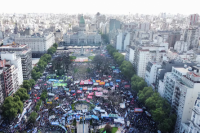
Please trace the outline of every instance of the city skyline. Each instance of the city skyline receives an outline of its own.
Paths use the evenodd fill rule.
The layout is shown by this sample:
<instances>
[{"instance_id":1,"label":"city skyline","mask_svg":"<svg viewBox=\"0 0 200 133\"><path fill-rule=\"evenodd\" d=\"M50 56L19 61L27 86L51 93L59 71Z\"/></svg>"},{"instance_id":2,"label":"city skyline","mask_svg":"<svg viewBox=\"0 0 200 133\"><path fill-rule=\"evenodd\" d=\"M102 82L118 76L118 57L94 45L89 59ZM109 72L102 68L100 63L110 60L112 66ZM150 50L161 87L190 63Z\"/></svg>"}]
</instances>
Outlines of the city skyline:
<instances>
[{"instance_id":1,"label":"city skyline","mask_svg":"<svg viewBox=\"0 0 200 133\"><path fill-rule=\"evenodd\" d=\"M2 4L3 5L0 9L0 13L64 13L75 14L80 13L87 14L93 14L97 12L99 12L103 14L133 14L137 13L142 14L151 14L156 15L162 12L164 12L174 14L178 14L176 13L187 15L200 12L200 9L198 8L198 4L193 4L198 1L196 0L191 0L190 3L178 0L174 1L170 0L164 3L162 3L158 0L147 1L147 0L134 1L128 0L123 1L118 1L108 0L110 1L103 0L99 2L95 2L91 0L79 1L76 0L68 2L69 1L59 0L55 1L49 0L51 1L43 0L41 1L37 0L33 1L33 3L30 2L25 0L20 0L16 1L14 0L10 0L8 1L3 1ZM56 6L55 2L58 3ZM8 9L8 6L5 5L10 5Z\"/></svg>"}]
</instances>

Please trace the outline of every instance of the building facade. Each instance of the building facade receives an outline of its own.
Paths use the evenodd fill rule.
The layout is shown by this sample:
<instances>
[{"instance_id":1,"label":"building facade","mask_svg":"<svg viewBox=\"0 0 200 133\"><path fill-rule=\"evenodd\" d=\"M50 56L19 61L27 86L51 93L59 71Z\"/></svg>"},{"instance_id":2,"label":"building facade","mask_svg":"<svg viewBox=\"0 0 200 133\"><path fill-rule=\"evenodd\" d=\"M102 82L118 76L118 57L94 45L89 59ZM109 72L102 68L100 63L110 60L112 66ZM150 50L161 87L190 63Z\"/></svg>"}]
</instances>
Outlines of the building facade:
<instances>
[{"instance_id":1,"label":"building facade","mask_svg":"<svg viewBox=\"0 0 200 133\"><path fill-rule=\"evenodd\" d=\"M21 61L23 74L23 80L27 80L31 79L32 62L32 53L30 48L26 45L13 44L11 45L6 45L0 46L0 52L15 52L17 56L21 57Z\"/></svg>"}]
</instances>

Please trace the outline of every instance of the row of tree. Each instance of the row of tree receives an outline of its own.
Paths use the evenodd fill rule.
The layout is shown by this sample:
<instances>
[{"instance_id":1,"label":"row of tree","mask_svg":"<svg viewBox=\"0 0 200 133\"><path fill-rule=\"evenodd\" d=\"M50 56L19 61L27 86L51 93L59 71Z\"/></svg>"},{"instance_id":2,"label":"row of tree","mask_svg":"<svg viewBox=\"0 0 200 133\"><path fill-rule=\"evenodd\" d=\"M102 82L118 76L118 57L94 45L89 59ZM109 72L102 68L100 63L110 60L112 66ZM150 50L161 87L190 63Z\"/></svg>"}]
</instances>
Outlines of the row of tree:
<instances>
[{"instance_id":1,"label":"row of tree","mask_svg":"<svg viewBox=\"0 0 200 133\"><path fill-rule=\"evenodd\" d=\"M109 45L106 47L106 48L110 55L113 56L114 60L116 61L119 66L120 64L120 69L122 73L126 78L131 79L131 78L134 73L133 65L128 61L127 62L124 58L124 55L123 55L116 50L113 46Z\"/></svg>"},{"instance_id":2,"label":"row of tree","mask_svg":"<svg viewBox=\"0 0 200 133\"><path fill-rule=\"evenodd\" d=\"M24 80L22 85L20 86L23 88L18 89L14 94L12 98L12 96L6 97L2 106L3 111L3 115L5 118L9 118L9 120L10 120L14 119L17 115L18 113L22 113L23 109L23 105L24 101L30 98L27 92L29 91L31 87L35 85L35 81L32 79L28 80Z\"/></svg>"},{"instance_id":3,"label":"row of tree","mask_svg":"<svg viewBox=\"0 0 200 133\"><path fill-rule=\"evenodd\" d=\"M131 89L135 91L138 95L138 98L139 102L143 104L149 109L153 119L158 125L158 129L163 132L172 132L174 128L176 121L176 115L172 114L170 104L163 98L159 95L159 93L154 91L151 87L147 87L147 85L143 78L140 77L134 74L133 67L131 63L127 61L124 60L124 56L122 54L118 53L116 49L110 45L109 46L108 44L107 49L109 53L115 60L120 66L120 68L122 72L124 75L125 76L129 78L131 77Z\"/></svg>"},{"instance_id":4,"label":"row of tree","mask_svg":"<svg viewBox=\"0 0 200 133\"><path fill-rule=\"evenodd\" d=\"M158 125L158 129L163 132L172 132L174 128L176 120L176 115L172 114L171 111L171 107L169 103L163 98L161 97L159 93L154 91L151 87L147 87L147 85L145 81L141 78L136 75L134 75L131 79L131 87L134 91L138 92L138 100L143 104L149 109L153 119Z\"/></svg>"},{"instance_id":5,"label":"row of tree","mask_svg":"<svg viewBox=\"0 0 200 133\"><path fill-rule=\"evenodd\" d=\"M52 55L56 52L58 45L57 43L54 43L53 46L48 49L47 53L51 55Z\"/></svg>"}]
</instances>

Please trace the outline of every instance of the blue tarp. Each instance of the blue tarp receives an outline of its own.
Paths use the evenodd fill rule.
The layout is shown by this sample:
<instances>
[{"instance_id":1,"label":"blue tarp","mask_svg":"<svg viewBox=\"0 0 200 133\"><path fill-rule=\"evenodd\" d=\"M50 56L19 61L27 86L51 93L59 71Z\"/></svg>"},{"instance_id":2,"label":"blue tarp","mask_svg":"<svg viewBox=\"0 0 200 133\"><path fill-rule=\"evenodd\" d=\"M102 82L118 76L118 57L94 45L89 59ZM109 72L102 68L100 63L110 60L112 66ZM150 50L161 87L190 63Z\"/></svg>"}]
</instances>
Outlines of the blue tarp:
<instances>
[{"instance_id":1,"label":"blue tarp","mask_svg":"<svg viewBox=\"0 0 200 133\"><path fill-rule=\"evenodd\" d=\"M121 82L121 80L117 79L116 82Z\"/></svg>"},{"instance_id":2,"label":"blue tarp","mask_svg":"<svg viewBox=\"0 0 200 133\"><path fill-rule=\"evenodd\" d=\"M76 91L74 90L69 91L73 93Z\"/></svg>"},{"instance_id":3,"label":"blue tarp","mask_svg":"<svg viewBox=\"0 0 200 133\"><path fill-rule=\"evenodd\" d=\"M93 78L93 83L95 83L96 82Z\"/></svg>"},{"instance_id":4,"label":"blue tarp","mask_svg":"<svg viewBox=\"0 0 200 133\"><path fill-rule=\"evenodd\" d=\"M60 81L57 79L50 79L47 81L57 83Z\"/></svg>"},{"instance_id":5,"label":"blue tarp","mask_svg":"<svg viewBox=\"0 0 200 133\"><path fill-rule=\"evenodd\" d=\"M108 87L109 85L109 83L106 83L105 86Z\"/></svg>"},{"instance_id":6,"label":"blue tarp","mask_svg":"<svg viewBox=\"0 0 200 133\"><path fill-rule=\"evenodd\" d=\"M92 118L98 120L99 120L98 116L92 115L91 116Z\"/></svg>"},{"instance_id":7,"label":"blue tarp","mask_svg":"<svg viewBox=\"0 0 200 133\"><path fill-rule=\"evenodd\" d=\"M47 88L47 90L51 89L52 88Z\"/></svg>"},{"instance_id":8,"label":"blue tarp","mask_svg":"<svg viewBox=\"0 0 200 133\"><path fill-rule=\"evenodd\" d=\"M113 86L113 82L110 82L110 86Z\"/></svg>"},{"instance_id":9,"label":"blue tarp","mask_svg":"<svg viewBox=\"0 0 200 133\"><path fill-rule=\"evenodd\" d=\"M76 119L80 119L80 115L76 115Z\"/></svg>"},{"instance_id":10,"label":"blue tarp","mask_svg":"<svg viewBox=\"0 0 200 133\"><path fill-rule=\"evenodd\" d=\"M80 88L80 90L83 90L83 88Z\"/></svg>"}]
</instances>

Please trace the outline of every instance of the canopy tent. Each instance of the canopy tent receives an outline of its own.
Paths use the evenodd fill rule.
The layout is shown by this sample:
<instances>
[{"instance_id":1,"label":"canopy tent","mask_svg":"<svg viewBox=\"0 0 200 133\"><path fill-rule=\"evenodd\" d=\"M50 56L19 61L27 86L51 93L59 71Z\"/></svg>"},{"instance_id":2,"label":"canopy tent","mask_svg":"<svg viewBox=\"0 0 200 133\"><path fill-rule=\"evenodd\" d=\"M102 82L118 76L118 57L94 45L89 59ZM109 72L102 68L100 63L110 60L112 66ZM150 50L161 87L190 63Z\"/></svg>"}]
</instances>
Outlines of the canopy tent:
<instances>
[{"instance_id":1,"label":"canopy tent","mask_svg":"<svg viewBox=\"0 0 200 133\"><path fill-rule=\"evenodd\" d=\"M82 91L81 90L77 90L77 93L82 93Z\"/></svg>"},{"instance_id":2,"label":"canopy tent","mask_svg":"<svg viewBox=\"0 0 200 133\"><path fill-rule=\"evenodd\" d=\"M119 123L124 124L124 118L120 117L118 119L114 119L115 124L116 123Z\"/></svg>"},{"instance_id":3,"label":"canopy tent","mask_svg":"<svg viewBox=\"0 0 200 133\"><path fill-rule=\"evenodd\" d=\"M138 113L136 112L141 113L143 112L143 109L141 108L135 108L134 111L134 112Z\"/></svg>"},{"instance_id":4,"label":"canopy tent","mask_svg":"<svg viewBox=\"0 0 200 133\"><path fill-rule=\"evenodd\" d=\"M114 69L113 72L115 73L119 73L121 71L118 69Z\"/></svg>"},{"instance_id":5,"label":"canopy tent","mask_svg":"<svg viewBox=\"0 0 200 133\"><path fill-rule=\"evenodd\" d=\"M81 100L80 98L77 100L81 101L85 101L86 99L87 98L82 98Z\"/></svg>"},{"instance_id":6,"label":"canopy tent","mask_svg":"<svg viewBox=\"0 0 200 133\"><path fill-rule=\"evenodd\" d=\"M125 108L125 103L120 103L120 108Z\"/></svg>"},{"instance_id":7,"label":"canopy tent","mask_svg":"<svg viewBox=\"0 0 200 133\"><path fill-rule=\"evenodd\" d=\"M74 84L77 84L81 81L74 81Z\"/></svg>"},{"instance_id":8,"label":"canopy tent","mask_svg":"<svg viewBox=\"0 0 200 133\"><path fill-rule=\"evenodd\" d=\"M98 116L92 115L91 116L92 118L98 120L99 120Z\"/></svg>"},{"instance_id":9,"label":"canopy tent","mask_svg":"<svg viewBox=\"0 0 200 133\"><path fill-rule=\"evenodd\" d=\"M89 89L87 87L83 87L83 91L84 89L85 91Z\"/></svg>"},{"instance_id":10,"label":"canopy tent","mask_svg":"<svg viewBox=\"0 0 200 133\"><path fill-rule=\"evenodd\" d=\"M99 85L105 85L105 82L100 82Z\"/></svg>"},{"instance_id":11,"label":"canopy tent","mask_svg":"<svg viewBox=\"0 0 200 133\"><path fill-rule=\"evenodd\" d=\"M92 80L94 84L95 82L94 78L93 80Z\"/></svg>"},{"instance_id":12,"label":"canopy tent","mask_svg":"<svg viewBox=\"0 0 200 133\"><path fill-rule=\"evenodd\" d=\"M91 101L87 100L85 101L89 102Z\"/></svg>"},{"instance_id":13,"label":"canopy tent","mask_svg":"<svg viewBox=\"0 0 200 133\"><path fill-rule=\"evenodd\" d=\"M104 80L104 82L108 82L108 80Z\"/></svg>"},{"instance_id":14,"label":"canopy tent","mask_svg":"<svg viewBox=\"0 0 200 133\"><path fill-rule=\"evenodd\" d=\"M100 111L101 109L101 108L96 106L94 109L95 110Z\"/></svg>"},{"instance_id":15,"label":"canopy tent","mask_svg":"<svg viewBox=\"0 0 200 133\"><path fill-rule=\"evenodd\" d=\"M90 81L90 82L87 83L90 84L90 85L94 83Z\"/></svg>"},{"instance_id":16,"label":"canopy tent","mask_svg":"<svg viewBox=\"0 0 200 133\"><path fill-rule=\"evenodd\" d=\"M92 89L93 88L88 88L88 91L91 91Z\"/></svg>"},{"instance_id":17,"label":"canopy tent","mask_svg":"<svg viewBox=\"0 0 200 133\"><path fill-rule=\"evenodd\" d=\"M37 86L35 87L33 88L35 89L39 89L41 88Z\"/></svg>"},{"instance_id":18,"label":"canopy tent","mask_svg":"<svg viewBox=\"0 0 200 133\"><path fill-rule=\"evenodd\" d=\"M108 87L109 85L109 83L106 83L105 86Z\"/></svg>"},{"instance_id":19,"label":"canopy tent","mask_svg":"<svg viewBox=\"0 0 200 133\"><path fill-rule=\"evenodd\" d=\"M113 86L113 82L110 82L110 86Z\"/></svg>"},{"instance_id":20,"label":"canopy tent","mask_svg":"<svg viewBox=\"0 0 200 133\"><path fill-rule=\"evenodd\" d=\"M96 87L92 89L95 91L98 89Z\"/></svg>"},{"instance_id":21,"label":"canopy tent","mask_svg":"<svg viewBox=\"0 0 200 133\"><path fill-rule=\"evenodd\" d=\"M81 80L80 85L84 85L84 81L82 81Z\"/></svg>"},{"instance_id":22,"label":"canopy tent","mask_svg":"<svg viewBox=\"0 0 200 133\"><path fill-rule=\"evenodd\" d=\"M97 86L98 85L100 84L98 83L93 83L93 85Z\"/></svg>"},{"instance_id":23,"label":"canopy tent","mask_svg":"<svg viewBox=\"0 0 200 133\"><path fill-rule=\"evenodd\" d=\"M64 88L65 91L69 91L69 88Z\"/></svg>"},{"instance_id":24,"label":"canopy tent","mask_svg":"<svg viewBox=\"0 0 200 133\"><path fill-rule=\"evenodd\" d=\"M96 80L97 83L102 82L100 80Z\"/></svg>"},{"instance_id":25,"label":"canopy tent","mask_svg":"<svg viewBox=\"0 0 200 133\"><path fill-rule=\"evenodd\" d=\"M78 88L81 90L83 90L83 88Z\"/></svg>"},{"instance_id":26,"label":"canopy tent","mask_svg":"<svg viewBox=\"0 0 200 133\"><path fill-rule=\"evenodd\" d=\"M90 115L86 115L85 118L87 120L91 119L93 117Z\"/></svg>"},{"instance_id":27,"label":"canopy tent","mask_svg":"<svg viewBox=\"0 0 200 133\"><path fill-rule=\"evenodd\" d=\"M88 80L85 80L84 83L86 86L88 84Z\"/></svg>"},{"instance_id":28,"label":"canopy tent","mask_svg":"<svg viewBox=\"0 0 200 133\"><path fill-rule=\"evenodd\" d=\"M92 96L88 95L87 99L88 97L88 99L92 99Z\"/></svg>"},{"instance_id":29,"label":"canopy tent","mask_svg":"<svg viewBox=\"0 0 200 133\"><path fill-rule=\"evenodd\" d=\"M92 92L88 94L91 96L94 95L94 92Z\"/></svg>"},{"instance_id":30,"label":"canopy tent","mask_svg":"<svg viewBox=\"0 0 200 133\"><path fill-rule=\"evenodd\" d=\"M108 90L105 90L104 88L103 93L108 93Z\"/></svg>"},{"instance_id":31,"label":"canopy tent","mask_svg":"<svg viewBox=\"0 0 200 133\"><path fill-rule=\"evenodd\" d=\"M49 97L50 96L55 96L55 94L51 93L47 93Z\"/></svg>"},{"instance_id":32,"label":"canopy tent","mask_svg":"<svg viewBox=\"0 0 200 133\"><path fill-rule=\"evenodd\" d=\"M104 94L101 92L95 92L95 96L98 96L96 97L101 96Z\"/></svg>"},{"instance_id":33,"label":"canopy tent","mask_svg":"<svg viewBox=\"0 0 200 133\"><path fill-rule=\"evenodd\" d=\"M100 87L96 89L99 91L102 91L104 89Z\"/></svg>"},{"instance_id":34,"label":"canopy tent","mask_svg":"<svg viewBox=\"0 0 200 133\"><path fill-rule=\"evenodd\" d=\"M53 85L54 87L57 86L67 86L67 83L54 83Z\"/></svg>"},{"instance_id":35,"label":"canopy tent","mask_svg":"<svg viewBox=\"0 0 200 133\"><path fill-rule=\"evenodd\" d=\"M77 94L75 93L72 95L75 96Z\"/></svg>"},{"instance_id":36,"label":"canopy tent","mask_svg":"<svg viewBox=\"0 0 200 133\"><path fill-rule=\"evenodd\" d=\"M110 67L113 69L115 69L115 66Z\"/></svg>"},{"instance_id":37,"label":"canopy tent","mask_svg":"<svg viewBox=\"0 0 200 133\"><path fill-rule=\"evenodd\" d=\"M69 91L72 93L73 93L76 91L74 90Z\"/></svg>"},{"instance_id":38,"label":"canopy tent","mask_svg":"<svg viewBox=\"0 0 200 133\"><path fill-rule=\"evenodd\" d=\"M124 88L130 88L130 85L124 85Z\"/></svg>"},{"instance_id":39,"label":"canopy tent","mask_svg":"<svg viewBox=\"0 0 200 133\"><path fill-rule=\"evenodd\" d=\"M109 114L109 117L114 118L118 118L118 115L116 114Z\"/></svg>"},{"instance_id":40,"label":"canopy tent","mask_svg":"<svg viewBox=\"0 0 200 133\"><path fill-rule=\"evenodd\" d=\"M117 79L116 82L121 82L121 80L119 79Z\"/></svg>"}]
</instances>

